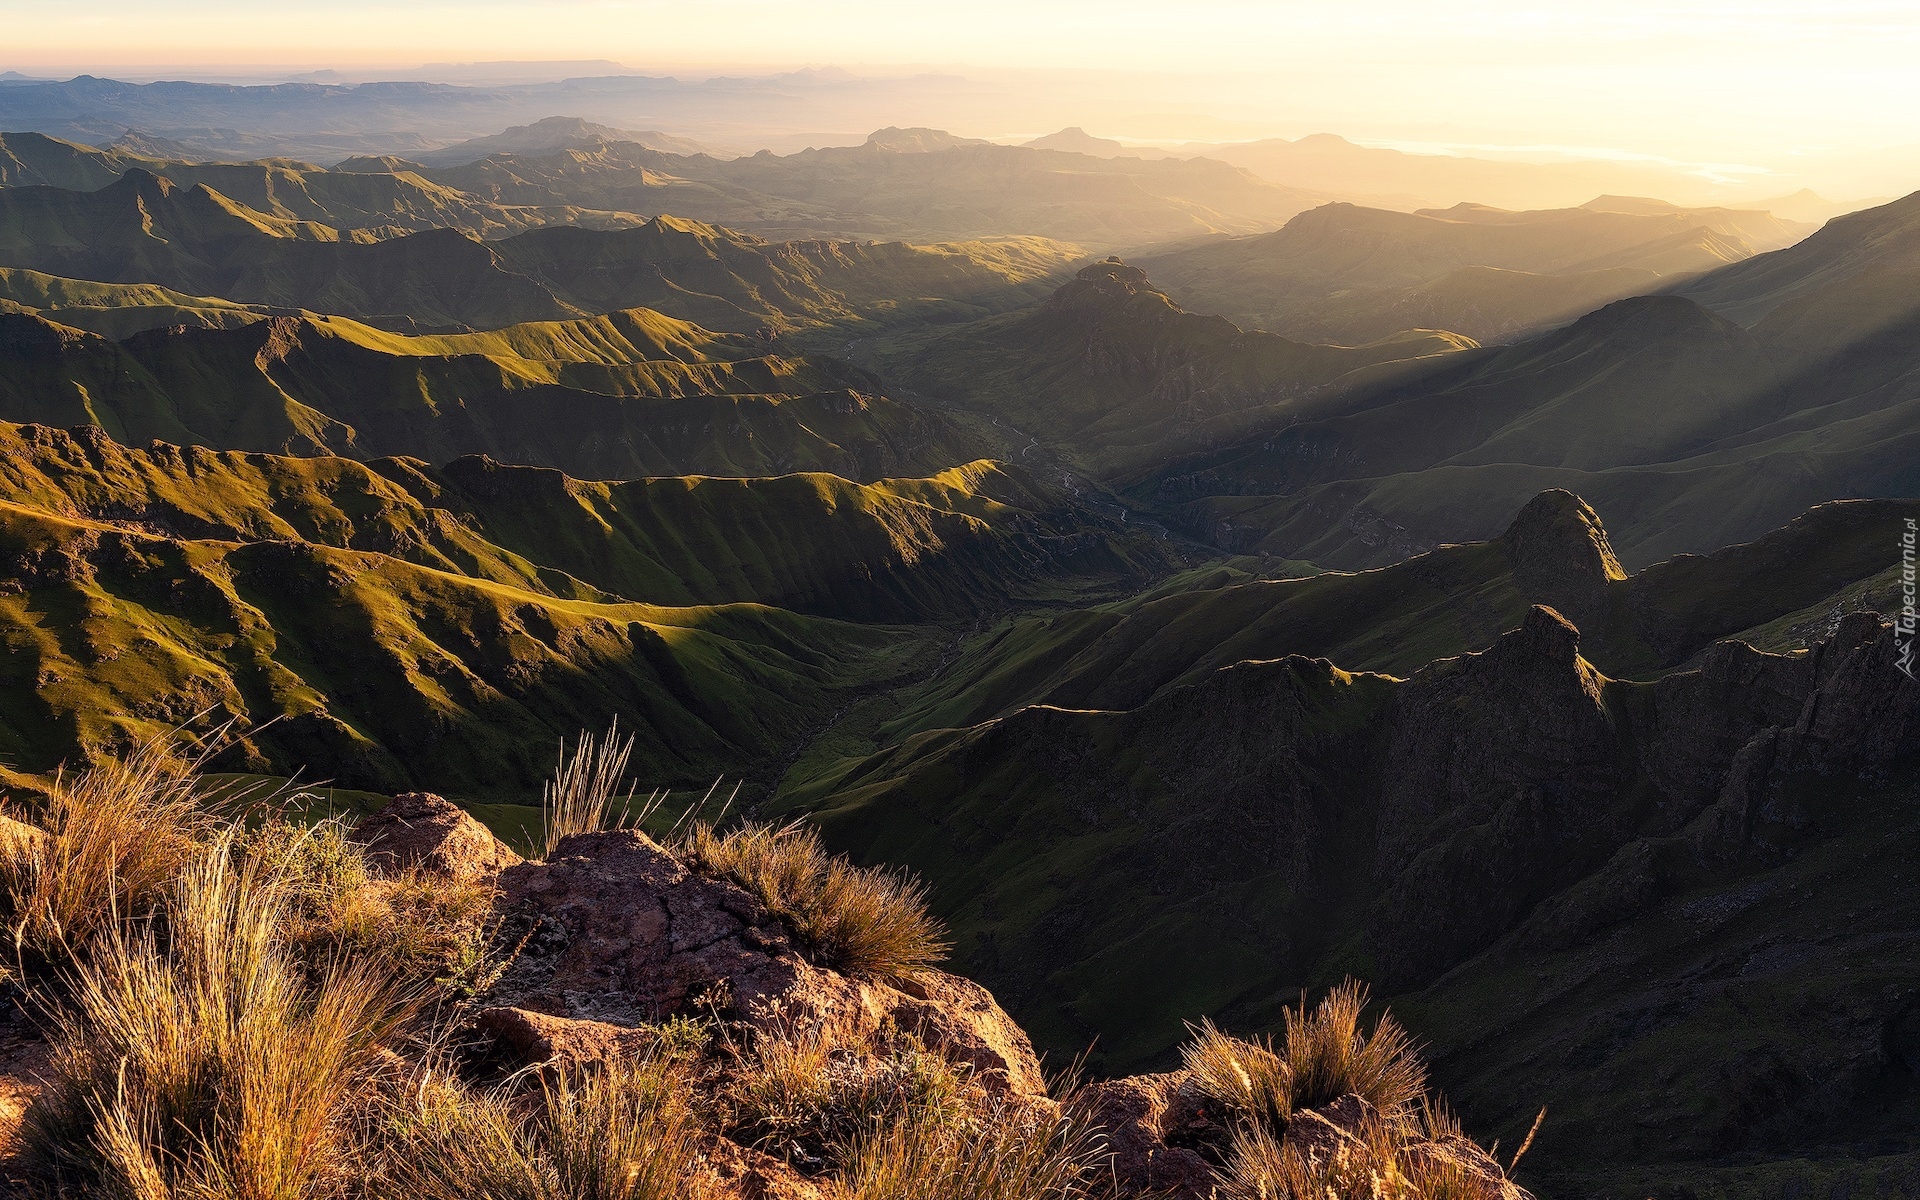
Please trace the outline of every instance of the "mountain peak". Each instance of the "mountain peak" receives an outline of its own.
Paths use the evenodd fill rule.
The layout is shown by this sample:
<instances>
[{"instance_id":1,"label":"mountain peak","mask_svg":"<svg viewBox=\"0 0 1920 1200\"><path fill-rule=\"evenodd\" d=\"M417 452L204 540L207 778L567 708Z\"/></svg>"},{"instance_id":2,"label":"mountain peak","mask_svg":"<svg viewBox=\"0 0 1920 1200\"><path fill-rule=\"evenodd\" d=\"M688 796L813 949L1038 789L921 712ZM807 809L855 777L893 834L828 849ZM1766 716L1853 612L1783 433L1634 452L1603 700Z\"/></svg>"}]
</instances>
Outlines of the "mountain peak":
<instances>
[{"instance_id":1,"label":"mountain peak","mask_svg":"<svg viewBox=\"0 0 1920 1200\"><path fill-rule=\"evenodd\" d=\"M1527 598L1583 618L1596 611L1604 599L1609 582L1627 578L1598 514L1580 497L1561 488L1541 492L1521 510L1500 539L1520 588Z\"/></svg>"},{"instance_id":2,"label":"mountain peak","mask_svg":"<svg viewBox=\"0 0 1920 1200\"><path fill-rule=\"evenodd\" d=\"M890 126L872 132L864 144L866 148L896 153L928 153L970 146L984 146L993 144L982 139L961 137L944 130L922 127L905 128Z\"/></svg>"}]
</instances>

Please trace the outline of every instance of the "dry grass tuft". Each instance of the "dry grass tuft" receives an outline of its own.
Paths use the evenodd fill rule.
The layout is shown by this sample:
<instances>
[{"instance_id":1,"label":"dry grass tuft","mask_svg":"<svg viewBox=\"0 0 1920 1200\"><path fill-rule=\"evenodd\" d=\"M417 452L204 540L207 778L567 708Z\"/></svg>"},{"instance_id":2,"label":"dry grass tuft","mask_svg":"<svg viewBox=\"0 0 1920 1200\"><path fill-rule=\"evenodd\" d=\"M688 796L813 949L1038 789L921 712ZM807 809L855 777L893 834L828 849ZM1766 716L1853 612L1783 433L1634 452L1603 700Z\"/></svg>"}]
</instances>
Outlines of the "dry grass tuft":
<instances>
[{"instance_id":1,"label":"dry grass tuft","mask_svg":"<svg viewBox=\"0 0 1920 1200\"><path fill-rule=\"evenodd\" d=\"M879 979L906 978L943 960L948 948L943 928L927 911L924 886L908 875L856 866L843 857L829 854L815 829L799 823L781 827L749 822L722 834L705 822L694 822L677 847L694 865L742 885L789 925L816 961L845 973Z\"/></svg>"},{"instance_id":2,"label":"dry grass tuft","mask_svg":"<svg viewBox=\"0 0 1920 1200\"><path fill-rule=\"evenodd\" d=\"M1090 1130L1011 1103L990 1105L976 1121L956 1126L910 1115L873 1132L855 1145L844 1177L847 1200L1081 1200L1097 1195L1099 1142Z\"/></svg>"},{"instance_id":3,"label":"dry grass tuft","mask_svg":"<svg viewBox=\"0 0 1920 1200\"><path fill-rule=\"evenodd\" d=\"M1228 1166L1220 1177L1222 1200L1430 1200L1403 1170L1396 1137L1377 1117L1323 1157L1310 1157L1266 1128L1250 1124L1237 1130L1230 1148Z\"/></svg>"},{"instance_id":4,"label":"dry grass tuft","mask_svg":"<svg viewBox=\"0 0 1920 1200\"><path fill-rule=\"evenodd\" d=\"M666 1060L610 1064L591 1072L568 1072L543 1079L542 1093L530 1112L508 1091L480 1092L444 1076L430 1076L398 1098L381 1131L389 1146L386 1172L390 1193L418 1200L674 1200L687 1196L699 1137L682 1078Z\"/></svg>"},{"instance_id":5,"label":"dry grass tuft","mask_svg":"<svg viewBox=\"0 0 1920 1200\"><path fill-rule=\"evenodd\" d=\"M733 1076L722 1097L726 1125L744 1142L808 1169L817 1170L843 1159L852 1142L891 1122L910 1118L927 1124L956 1125L971 1119L986 1098L967 1072L903 1034L878 1054L869 1046L844 1044L816 1025L779 1027L757 1038L751 1051L738 1055Z\"/></svg>"},{"instance_id":6,"label":"dry grass tuft","mask_svg":"<svg viewBox=\"0 0 1920 1200\"><path fill-rule=\"evenodd\" d=\"M1224 1034L1207 1019L1197 1027L1189 1027L1195 1036L1182 1050L1183 1064L1206 1094L1261 1127L1275 1131L1282 1129L1294 1110L1292 1074L1287 1063L1265 1039L1243 1040Z\"/></svg>"},{"instance_id":7,"label":"dry grass tuft","mask_svg":"<svg viewBox=\"0 0 1920 1200\"><path fill-rule=\"evenodd\" d=\"M174 878L160 920L108 927L73 971L70 998L56 1015L52 1079L21 1132L27 1160L45 1181L129 1200L184 1200L200 1197L276 1200L324 1194L351 1171L352 1108L373 1069L380 1046L407 1012L386 973L367 964L335 963L313 971L293 957L278 937L289 897L285 879L238 855L231 836L218 838Z\"/></svg>"},{"instance_id":8,"label":"dry grass tuft","mask_svg":"<svg viewBox=\"0 0 1920 1200\"><path fill-rule=\"evenodd\" d=\"M183 760L158 741L138 749L122 761L110 761L76 774L56 774L43 811L33 823L44 837L10 837L0 852L0 910L17 959L54 967L72 960L124 917L144 915L160 903L185 865L200 853L218 824L202 807L194 791L193 761Z\"/></svg>"},{"instance_id":9,"label":"dry grass tuft","mask_svg":"<svg viewBox=\"0 0 1920 1200\"><path fill-rule=\"evenodd\" d=\"M571 757L563 744L555 778L543 786L544 853L550 857L564 837L621 828L625 817L614 812L614 801L619 793L634 744L634 736L620 738L616 720L602 737L584 730Z\"/></svg>"},{"instance_id":10,"label":"dry grass tuft","mask_svg":"<svg viewBox=\"0 0 1920 1200\"><path fill-rule=\"evenodd\" d=\"M344 823L330 819L309 827L273 820L245 837L245 853L281 878L288 896L285 938L303 960L322 961L342 955L370 959L413 981L460 975L480 967L495 892L489 885L441 878L414 871L376 878L366 865L361 847L349 839Z\"/></svg>"},{"instance_id":11,"label":"dry grass tuft","mask_svg":"<svg viewBox=\"0 0 1920 1200\"><path fill-rule=\"evenodd\" d=\"M1292 1076L1292 1108L1316 1108L1349 1093L1361 1095L1388 1121L1404 1120L1426 1093L1426 1070L1410 1037L1390 1015L1382 1014L1370 1035L1361 1033L1360 1022L1369 997L1365 985L1349 979L1330 992L1308 1016L1304 1005L1287 1011L1283 1053Z\"/></svg>"}]
</instances>

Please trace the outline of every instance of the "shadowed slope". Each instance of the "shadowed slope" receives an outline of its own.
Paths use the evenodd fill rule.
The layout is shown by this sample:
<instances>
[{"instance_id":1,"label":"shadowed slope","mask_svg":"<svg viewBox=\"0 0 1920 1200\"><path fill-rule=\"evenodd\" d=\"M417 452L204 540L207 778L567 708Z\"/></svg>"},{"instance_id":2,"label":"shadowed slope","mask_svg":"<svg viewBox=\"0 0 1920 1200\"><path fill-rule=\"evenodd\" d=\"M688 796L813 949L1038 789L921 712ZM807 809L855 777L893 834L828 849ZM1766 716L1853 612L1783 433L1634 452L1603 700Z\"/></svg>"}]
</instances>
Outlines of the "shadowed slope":
<instances>
[{"instance_id":1,"label":"shadowed slope","mask_svg":"<svg viewBox=\"0 0 1920 1200\"><path fill-rule=\"evenodd\" d=\"M1342 390L1348 377L1441 357L1473 343L1447 334L1415 334L1359 348L1308 345L1267 333L1243 331L1222 318L1187 313L1156 289L1140 269L1112 260L1088 267L1041 306L978 323L937 339L893 365L909 386L989 409L1009 425L1038 435L1097 473L1133 472L1178 453L1225 441L1246 427L1291 411L1318 393Z\"/></svg>"},{"instance_id":2,"label":"shadowed slope","mask_svg":"<svg viewBox=\"0 0 1920 1200\"><path fill-rule=\"evenodd\" d=\"M1780 656L1722 643L1688 669L1645 684L1611 680L1581 657L1579 633L1552 609L1535 608L1483 652L1431 663L1398 680L1299 656L1222 667L1127 712L1030 707L973 728L927 731L788 794L785 804L812 812L835 846L917 870L956 936L956 958L989 984L1042 1045L1063 1052L1098 1038L1097 1069L1170 1064L1184 1014L1203 1010L1245 1029L1271 1028L1298 990L1365 973L1391 989L1413 1032L1437 1045L1437 1075L1472 1121L1518 1141L1543 1099L1565 1124L1534 1151L1533 1168L1573 1194L1624 1194L1657 1177L1747 1196L1768 1191L1722 1157L1736 1151L1758 1177L1778 1180L1811 1154L1910 1154L1915 1096L1901 1058L1874 1050L1882 1031L1912 1019L1902 976L1920 916L1897 875L1912 850L1913 749L1920 741L1920 691L1895 668L1893 631L1869 613L1849 616L1815 650Z\"/></svg>"},{"instance_id":3,"label":"shadowed slope","mask_svg":"<svg viewBox=\"0 0 1920 1200\"><path fill-rule=\"evenodd\" d=\"M916 692L881 732L892 741L924 729L973 725L1036 703L1074 709L1131 709L1237 662L1297 655L1327 658L1355 669L1405 674L1434 659L1482 649L1535 604L1548 604L1582 623L1584 656L1610 675L1645 679L1682 667L1717 639L1738 635L1759 638L1771 649L1806 645L1811 631L1791 628L1818 614L1813 630L1823 630L1844 611L1894 603L1886 576L1904 518L1920 516L1920 500L1828 503L1754 542L1703 556L1682 556L1628 576L1622 572L1594 511L1568 492L1548 492L1531 501L1495 541L1443 547L1409 561L1357 574L1330 572L1304 579L1234 582L1042 616L1016 616L973 641L952 665ZM1777 621L1790 628L1757 633Z\"/></svg>"},{"instance_id":4,"label":"shadowed slope","mask_svg":"<svg viewBox=\"0 0 1920 1200\"><path fill-rule=\"evenodd\" d=\"M1136 498L1181 506L1181 523L1221 545L1346 566L1381 564L1450 541L1492 536L1507 512L1544 487L1578 490L1607 518L1623 558L1632 565L1751 539L1812 505L1838 497L1920 495L1920 341L1913 273L1899 251L1920 208L1903 201L1839 220L1792 248L1714 273L1686 292L1707 300L1777 276L1782 299L1749 329L1683 296L1646 296L1618 302L1558 331L1515 346L1468 355L1410 382L1350 392L1247 435L1235 447L1173 466Z\"/></svg>"}]
</instances>

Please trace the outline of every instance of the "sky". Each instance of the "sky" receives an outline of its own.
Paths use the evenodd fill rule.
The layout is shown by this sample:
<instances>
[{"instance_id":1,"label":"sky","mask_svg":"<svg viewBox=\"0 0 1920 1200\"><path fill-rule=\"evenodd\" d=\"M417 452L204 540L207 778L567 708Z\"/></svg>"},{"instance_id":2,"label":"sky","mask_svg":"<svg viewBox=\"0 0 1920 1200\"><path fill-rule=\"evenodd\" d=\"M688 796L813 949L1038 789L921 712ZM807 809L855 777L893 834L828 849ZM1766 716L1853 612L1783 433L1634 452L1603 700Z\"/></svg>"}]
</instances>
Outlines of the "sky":
<instances>
[{"instance_id":1,"label":"sky","mask_svg":"<svg viewBox=\"0 0 1920 1200\"><path fill-rule=\"evenodd\" d=\"M1196 138L1212 129L1290 135L1323 129L1403 144L1537 145L1645 153L1710 164L1852 153L1920 143L1920 3L1914 0L1586 2L1329 0L966 0L514 0L271 0L0 0L0 71L194 77L244 70L363 69L400 78L422 63L508 59L604 59L677 74L837 65L867 72L913 69L1008 72L1009 88L1058 68L1100 72L1100 99L1087 105L1107 136L1169 137L1168 113L1192 116ZM1129 75L1139 102L1128 108Z\"/></svg>"}]
</instances>

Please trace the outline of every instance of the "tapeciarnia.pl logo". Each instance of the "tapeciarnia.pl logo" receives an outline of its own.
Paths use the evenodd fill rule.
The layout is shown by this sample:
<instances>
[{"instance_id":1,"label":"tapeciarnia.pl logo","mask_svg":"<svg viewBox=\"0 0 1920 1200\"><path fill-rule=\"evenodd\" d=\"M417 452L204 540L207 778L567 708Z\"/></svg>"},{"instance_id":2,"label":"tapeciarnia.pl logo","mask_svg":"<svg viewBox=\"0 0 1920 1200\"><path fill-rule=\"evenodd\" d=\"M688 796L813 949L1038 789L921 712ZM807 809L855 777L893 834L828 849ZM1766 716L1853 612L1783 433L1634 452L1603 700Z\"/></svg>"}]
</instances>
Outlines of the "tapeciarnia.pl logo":
<instances>
[{"instance_id":1,"label":"tapeciarnia.pl logo","mask_svg":"<svg viewBox=\"0 0 1920 1200\"><path fill-rule=\"evenodd\" d=\"M1915 678L1915 650L1917 621L1916 606L1916 542L1920 535L1920 519L1906 517L1901 541L1902 557L1900 580L1902 607L1894 622L1897 655L1896 666L1911 679Z\"/></svg>"}]
</instances>

